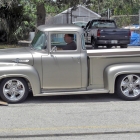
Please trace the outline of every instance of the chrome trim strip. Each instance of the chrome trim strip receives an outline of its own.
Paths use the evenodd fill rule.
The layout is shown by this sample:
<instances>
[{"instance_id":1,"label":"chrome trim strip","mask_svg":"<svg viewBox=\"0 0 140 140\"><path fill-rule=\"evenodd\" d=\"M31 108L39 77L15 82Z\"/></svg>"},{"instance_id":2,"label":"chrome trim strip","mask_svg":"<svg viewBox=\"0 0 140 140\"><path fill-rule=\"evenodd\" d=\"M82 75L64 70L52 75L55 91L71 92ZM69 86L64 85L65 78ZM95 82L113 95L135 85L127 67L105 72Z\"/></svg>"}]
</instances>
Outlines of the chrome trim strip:
<instances>
[{"instance_id":1,"label":"chrome trim strip","mask_svg":"<svg viewBox=\"0 0 140 140\"><path fill-rule=\"evenodd\" d=\"M93 90L82 91L68 92L57 92L53 93L55 92L51 93L53 92L49 93L42 93L34 95L35 96L50 96L63 95L72 95L85 94L90 94L103 93L109 93L109 90L105 89L91 89Z\"/></svg>"}]
</instances>

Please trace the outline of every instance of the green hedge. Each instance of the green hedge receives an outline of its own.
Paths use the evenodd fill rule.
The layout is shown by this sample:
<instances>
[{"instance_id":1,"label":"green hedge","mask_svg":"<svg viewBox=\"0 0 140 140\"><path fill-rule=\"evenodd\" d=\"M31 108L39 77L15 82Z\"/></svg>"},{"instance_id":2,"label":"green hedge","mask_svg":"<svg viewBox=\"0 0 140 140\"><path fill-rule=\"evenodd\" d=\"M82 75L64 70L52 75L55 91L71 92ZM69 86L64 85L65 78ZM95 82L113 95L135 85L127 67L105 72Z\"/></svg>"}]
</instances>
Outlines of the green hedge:
<instances>
[{"instance_id":1,"label":"green hedge","mask_svg":"<svg viewBox=\"0 0 140 140\"><path fill-rule=\"evenodd\" d=\"M7 45L3 44L2 46L0 43L0 49L13 48L17 48L21 46L15 45Z\"/></svg>"}]
</instances>

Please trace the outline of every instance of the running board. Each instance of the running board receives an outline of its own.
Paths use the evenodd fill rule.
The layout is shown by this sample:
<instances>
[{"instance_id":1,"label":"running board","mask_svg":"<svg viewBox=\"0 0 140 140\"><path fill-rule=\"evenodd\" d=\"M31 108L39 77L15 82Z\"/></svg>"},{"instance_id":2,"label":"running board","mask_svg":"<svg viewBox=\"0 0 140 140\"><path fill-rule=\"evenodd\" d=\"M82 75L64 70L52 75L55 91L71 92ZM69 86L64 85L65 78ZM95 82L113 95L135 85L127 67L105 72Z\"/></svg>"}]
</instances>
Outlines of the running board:
<instances>
[{"instance_id":1,"label":"running board","mask_svg":"<svg viewBox=\"0 0 140 140\"><path fill-rule=\"evenodd\" d=\"M45 91L47 92L42 92L41 94L33 95L36 96L50 96L63 95L71 95L84 94L90 94L103 93L109 93L109 90L105 89L96 89L92 90L80 91L76 91L66 92L68 91L64 92L49 92Z\"/></svg>"}]
</instances>

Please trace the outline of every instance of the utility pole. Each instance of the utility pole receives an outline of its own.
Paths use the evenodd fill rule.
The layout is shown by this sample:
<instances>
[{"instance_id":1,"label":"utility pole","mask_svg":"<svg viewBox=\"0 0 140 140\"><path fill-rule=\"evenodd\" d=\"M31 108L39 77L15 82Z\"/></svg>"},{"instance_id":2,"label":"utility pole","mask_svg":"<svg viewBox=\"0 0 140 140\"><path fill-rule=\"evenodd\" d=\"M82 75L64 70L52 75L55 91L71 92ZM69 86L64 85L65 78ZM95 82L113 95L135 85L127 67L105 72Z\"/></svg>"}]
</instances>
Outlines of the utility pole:
<instances>
[{"instance_id":1,"label":"utility pole","mask_svg":"<svg viewBox=\"0 0 140 140\"><path fill-rule=\"evenodd\" d=\"M108 7L108 12L107 10L108 15L108 19L110 19L110 9Z\"/></svg>"},{"instance_id":2,"label":"utility pole","mask_svg":"<svg viewBox=\"0 0 140 140\"><path fill-rule=\"evenodd\" d=\"M71 25L72 23L72 12L73 8L71 8Z\"/></svg>"},{"instance_id":3,"label":"utility pole","mask_svg":"<svg viewBox=\"0 0 140 140\"><path fill-rule=\"evenodd\" d=\"M98 0L98 14L100 14L100 0Z\"/></svg>"}]
</instances>

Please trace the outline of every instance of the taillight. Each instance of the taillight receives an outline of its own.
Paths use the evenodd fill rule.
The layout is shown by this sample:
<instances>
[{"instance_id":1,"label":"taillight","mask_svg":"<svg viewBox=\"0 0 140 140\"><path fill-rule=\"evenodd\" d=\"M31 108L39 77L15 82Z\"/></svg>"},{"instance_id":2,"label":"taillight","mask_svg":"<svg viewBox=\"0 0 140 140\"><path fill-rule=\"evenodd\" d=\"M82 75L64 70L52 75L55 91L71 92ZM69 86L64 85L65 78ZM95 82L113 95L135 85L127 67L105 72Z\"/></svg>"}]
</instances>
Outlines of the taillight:
<instances>
[{"instance_id":1,"label":"taillight","mask_svg":"<svg viewBox=\"0 0 140 140\"><path fill-rule=\"evenodd\" d=\"M100 30L97 30L97 37L100 37Z\"/></svg>"}]
</instances>

